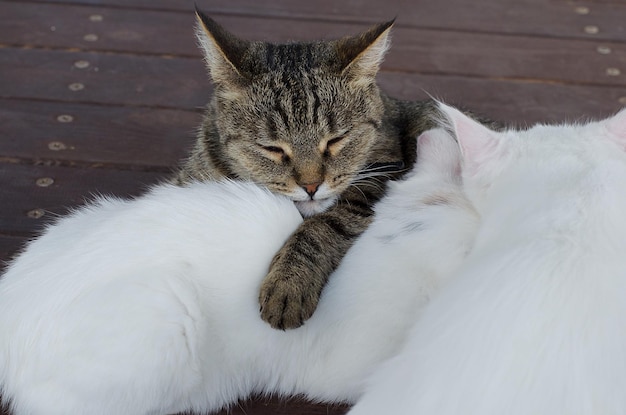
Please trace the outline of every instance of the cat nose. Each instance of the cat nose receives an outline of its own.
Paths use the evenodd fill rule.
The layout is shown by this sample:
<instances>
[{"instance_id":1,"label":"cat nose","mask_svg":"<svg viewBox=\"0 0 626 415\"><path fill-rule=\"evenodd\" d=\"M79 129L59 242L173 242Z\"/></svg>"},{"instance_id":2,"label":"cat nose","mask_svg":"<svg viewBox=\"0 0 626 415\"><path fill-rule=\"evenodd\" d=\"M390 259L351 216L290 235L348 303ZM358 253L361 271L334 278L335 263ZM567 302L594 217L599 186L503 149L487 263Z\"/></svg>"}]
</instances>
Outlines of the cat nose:
<instances>
[{"instance_id":1,"label":"cat nose","mask_svg":"<svg viewBox=\"0 0 626 415\"><path fill-rule=\"evenodd\" d=\"M321 184L321 182L315 182L317 183L306 184L302 185L302 187L312 199L313 195L314 196L318 189Z\"/></svg>"}]
</instances>

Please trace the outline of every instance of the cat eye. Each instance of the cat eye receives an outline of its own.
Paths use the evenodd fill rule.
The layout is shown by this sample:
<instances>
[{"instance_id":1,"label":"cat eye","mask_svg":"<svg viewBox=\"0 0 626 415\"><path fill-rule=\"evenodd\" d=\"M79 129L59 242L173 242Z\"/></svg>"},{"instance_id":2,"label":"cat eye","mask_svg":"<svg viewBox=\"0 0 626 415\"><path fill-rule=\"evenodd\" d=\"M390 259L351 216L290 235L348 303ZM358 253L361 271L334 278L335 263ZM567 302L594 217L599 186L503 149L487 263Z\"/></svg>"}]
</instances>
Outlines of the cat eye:
<instances>
[{"instance_id":1,"label":"cat eye","mask_svg":"<svg viewBox=\"0 0 626 415\"><path fill-rule=\"evenodd\" d=\"M330 147L336 144L345 139L346 135L345 134L341 136L339 136L330 140L328 140L327 145L327 147Z\"/></svg>"},{"instance_id":2,"label":"cat eye","mask_svg":"<svg viewBox=\"0 0 626 415\"><path fill-rule=\"evenodd\" d=\"M335 137L336 138L331 139L326 142L326 147L323 153L326 157L331 155L331 150L346 138L347 134L343 134L343 135Z\"/></svg>"},{"instance_id":3,"label":"cat eye","mask_svg":"<svg viewBox=\"0 0 626 415\"><path fill-rule=\"evenodd\" d=\"M277 155L284 155L285 153L285 152L281 147L275 146L261 146L263 149L271 153L275 153Z\"/></svg>"},{"instance_id":4,"label":"cat eye","mask_svg":"<svg viewBox=\"0 0 626 415\"><path fill-rule=\"evenodd\" d=\"M277 146L268 146L259 144L259 148L260 147L269 154L267 155L272 159L276 160L279 158L281 162L286 163L290 161L290 156L284 148Z\"/></svg>"}]
</instances>

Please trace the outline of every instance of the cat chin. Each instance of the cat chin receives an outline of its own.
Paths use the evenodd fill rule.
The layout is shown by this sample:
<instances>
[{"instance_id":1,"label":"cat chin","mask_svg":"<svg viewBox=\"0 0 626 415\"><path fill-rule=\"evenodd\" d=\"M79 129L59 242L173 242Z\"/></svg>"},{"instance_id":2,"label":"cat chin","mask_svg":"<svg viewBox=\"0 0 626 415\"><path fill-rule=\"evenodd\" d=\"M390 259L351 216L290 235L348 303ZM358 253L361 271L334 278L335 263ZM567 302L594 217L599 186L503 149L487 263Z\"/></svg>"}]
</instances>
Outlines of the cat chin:
<instances>
[{"instance_id":1,"label":"cat chin","mask_svg":"<svg viewBox=\"0 0 626 415\"><path fill-rule=\"evenodd\" d=\"M314 215L325 211L335 203L335 198L329 198L317 200L298 201L294 201L295 205L303 217L309 217Z\"/></svg>"}]
</instances>

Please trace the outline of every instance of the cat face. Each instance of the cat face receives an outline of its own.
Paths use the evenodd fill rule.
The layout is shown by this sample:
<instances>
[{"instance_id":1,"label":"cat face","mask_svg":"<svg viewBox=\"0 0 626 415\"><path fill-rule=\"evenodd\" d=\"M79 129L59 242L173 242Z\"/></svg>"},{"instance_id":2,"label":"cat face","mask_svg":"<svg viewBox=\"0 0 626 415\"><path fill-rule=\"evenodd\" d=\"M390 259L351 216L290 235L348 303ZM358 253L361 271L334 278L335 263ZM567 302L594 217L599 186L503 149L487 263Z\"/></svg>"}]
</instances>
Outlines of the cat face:
<instances>
[{"instance_id":1,"label":"cat face","mask_svg":"<svg viewBox=\"0 0 626 415\"><path fill-rule=\"evenodd\" d=\"M218 150L223 162L240 178L264 185L274 192L290 197L306 217L320 212L334 204L336 198L352 184L367 164L370 151L377 138L383 115L383 105L374 79L388 44L388 34L391 22L376 27L358 37L351 37L334 41L277 45L261 42L248 42L236 38L198 11L199 25L198 36L205 52L208 68L215 85L214 102L216 125L220 139Z\"/></svg>"}]
</instances>

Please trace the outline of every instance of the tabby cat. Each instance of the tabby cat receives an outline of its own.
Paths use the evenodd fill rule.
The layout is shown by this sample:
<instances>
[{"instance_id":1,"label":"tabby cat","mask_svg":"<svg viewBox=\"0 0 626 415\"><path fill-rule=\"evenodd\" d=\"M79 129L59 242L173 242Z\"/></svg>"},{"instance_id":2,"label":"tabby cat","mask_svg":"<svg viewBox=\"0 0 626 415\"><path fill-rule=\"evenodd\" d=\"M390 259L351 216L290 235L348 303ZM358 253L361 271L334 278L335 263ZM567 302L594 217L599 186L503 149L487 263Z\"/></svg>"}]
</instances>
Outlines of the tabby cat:
<instances>
[{"instance_id":1,"label":"tabby cat","mask_svg":"<svg viewBox=\"0 0 626 415\"><path fill-rule=\"evenodd\" d=\"M415 140L419 133L431 126L430 116L435 109L431 102L417 103L401 102L386 96L378 88L375 77L389 44L389 34L393 21L378 25L359 35L336 40L305 43L275 44L242 40L229 33L209 17L197 10L198 36L215 89L195 146L175 177L175 183L185 185L195 180L228 178L255 182L292 199L306 219L276 255L261 288L259 297L262 318L277 329L297 328L312 315L328 278L356 239L372 222L373 206L384 194L387 180L400 178L415 162Z\"/></svg>"}]
</instances>

